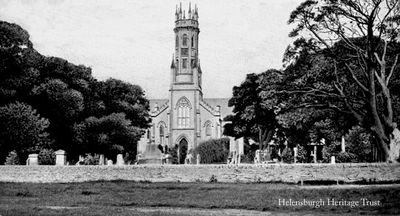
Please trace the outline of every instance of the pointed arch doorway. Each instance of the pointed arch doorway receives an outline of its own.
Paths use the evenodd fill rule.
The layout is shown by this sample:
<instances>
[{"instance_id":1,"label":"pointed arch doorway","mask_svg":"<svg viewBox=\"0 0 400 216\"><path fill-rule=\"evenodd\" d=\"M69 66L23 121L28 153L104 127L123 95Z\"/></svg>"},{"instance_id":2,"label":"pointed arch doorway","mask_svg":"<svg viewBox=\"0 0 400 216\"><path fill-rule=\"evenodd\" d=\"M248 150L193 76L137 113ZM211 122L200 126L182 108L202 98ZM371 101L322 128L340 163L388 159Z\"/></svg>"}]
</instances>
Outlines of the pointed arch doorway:
<instances>
[{"instance_id":1,"label":"pointed arch doorway","mask_svg":"<svg viewBox=\"0 0 400 216\"><path fill-rule=\"evenodd\" d=\"M185 159L187 154L188 147L188 143L186 139L187 138L183 138L179 141L178 148L178 164L183 164L185 163Z\"/></svg>"}]
</instances>

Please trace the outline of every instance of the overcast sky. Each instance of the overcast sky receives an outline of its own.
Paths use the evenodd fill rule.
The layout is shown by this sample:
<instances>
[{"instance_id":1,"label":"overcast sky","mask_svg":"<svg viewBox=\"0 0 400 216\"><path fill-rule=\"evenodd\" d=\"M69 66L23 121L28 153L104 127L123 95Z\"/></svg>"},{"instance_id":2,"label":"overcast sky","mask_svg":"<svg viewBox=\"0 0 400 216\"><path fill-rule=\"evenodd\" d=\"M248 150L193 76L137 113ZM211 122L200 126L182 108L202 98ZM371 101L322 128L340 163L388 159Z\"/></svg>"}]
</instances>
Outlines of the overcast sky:
<instances>
[{"instance_id":1,"label":"overcast sky","mask_svg":"<svg viewBox=\"0 0 400 216\"><path fill-rule=\"evenodd\" d=\"M5 0L0 0L0 19L18 24L28 31L35 48L43 55L61 57L75 64L83 64L92 68L94 77L101 80L113 77L142 86L149 98L167 98L170 79L170 65L174 48L174 21L175 6L181 2L186 10L190 1L164 0ZM199 56L203 73L203 91L205 97L231 97L232 87L241 83L247 73L259 73L271 68L281 68L284 50L292 40L287 36L293 26L288 26L287 22L290 12L302 1L296 0L200 0L192 1L192 5L197 4L199 12L200 37L199 42Z\"/></svg>"}]
</instances>

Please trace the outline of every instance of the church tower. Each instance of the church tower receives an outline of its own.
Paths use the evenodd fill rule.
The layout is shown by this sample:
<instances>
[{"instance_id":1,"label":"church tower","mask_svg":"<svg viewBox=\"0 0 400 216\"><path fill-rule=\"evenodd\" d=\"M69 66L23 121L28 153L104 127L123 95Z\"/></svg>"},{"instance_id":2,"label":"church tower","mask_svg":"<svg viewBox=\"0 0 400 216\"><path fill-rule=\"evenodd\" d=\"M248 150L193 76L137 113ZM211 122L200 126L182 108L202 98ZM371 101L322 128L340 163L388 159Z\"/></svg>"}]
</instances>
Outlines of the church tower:
<instances>
[{"instance_id":1,"label":"church tower","mask_svg":"<svg viewBox=\"0 0 400 216\"><path fill-rule=\"evenodd\" d=\"M198 14L197 6L192 10L190 3L187 15L185 10L182 10L182 5L176 7L175 18L175 26L174 30L175 36L175 51L172 64L171 65L172 73L171 88L180 88L177 86L187 85L191 85L192 88L196 88L201 91L201 70L199 69L198 48L198 42L200 30L199 31Z\"/></svg>"},{"instance_id":2,"label":"church tower","mask_svg":"<svg viewBox=\"0 0 400 216\"><path fill-rule=\"evenodd\" d=\"M162 99L150 99L152 125L141 138L138 145L138 151L143 158L139 159L145 163L161 163L161 156L156 154L160 147L168 151L176 151L179 165L185 163L185 158L189 160L193 157L191 150L193 150L202 142L208 140L222 137L223 117L232 113L228 105L229 98L203 98L202 87L202 74L199 57L199 16L197 6L192 7L190 3L187 11L180 5L176 7L173 34L174 47L171 47L174 52L171 63L169 97ZM159 85L155 84L156 89Z\"/></svg>"},{"instance_id":3,"label":"church tower","mask_svg":"<svg viewBox=\"0 0 400 216\"><path fill-rule=\"evenodd\" d=\"M171 65L170 102L169 107L171 107L169 114L169 121L170 133L169 145L172 146L186 144L188 149L193 149L195 145L200 137L200 111L199 102L203 98L201 83L202 74L199 61L199 35L198 10L196 5L193 9L190 3L187 12L182 8L182 4L176 7L175 16L175 26L174 31L175 42L174 53Z\"/></svg>"}]
</instances>

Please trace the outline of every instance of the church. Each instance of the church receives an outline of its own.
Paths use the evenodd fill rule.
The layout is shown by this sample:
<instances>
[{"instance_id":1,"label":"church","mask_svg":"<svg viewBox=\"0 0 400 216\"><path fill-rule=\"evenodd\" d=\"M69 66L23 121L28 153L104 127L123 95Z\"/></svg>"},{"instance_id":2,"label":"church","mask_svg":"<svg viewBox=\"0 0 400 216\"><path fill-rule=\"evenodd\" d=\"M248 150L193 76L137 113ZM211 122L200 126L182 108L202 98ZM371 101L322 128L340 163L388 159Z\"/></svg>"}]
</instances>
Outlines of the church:
<instances>
[{"instance_id":1,"label":"church","mask_svg":"<svg viewBox=\"0 0 400 216\"><path fill-rule=\"evenodd\" d=\"M229 98L205 98L202 91L203 87L208 85L202 82L202 77L203 73L201 69L199 55L199 18L197 6L192 9L190 4L187 15L181 4L180 6L176 8L175 17L175 29L174 27L175 44L174 53L170 68L170 82L169 95L167 99L150 99L150 115L152 119L152 125L141 138L138 144L138 153L141 154L146 150L147 145L153 144L171 148L176 145L179 146L179 151L184 151L188 152L193 149L200 143L208 139L217 138L221 138L224 124L223 118L232 113L232 108L227 106Z\"/></svg>"}]
</instances>

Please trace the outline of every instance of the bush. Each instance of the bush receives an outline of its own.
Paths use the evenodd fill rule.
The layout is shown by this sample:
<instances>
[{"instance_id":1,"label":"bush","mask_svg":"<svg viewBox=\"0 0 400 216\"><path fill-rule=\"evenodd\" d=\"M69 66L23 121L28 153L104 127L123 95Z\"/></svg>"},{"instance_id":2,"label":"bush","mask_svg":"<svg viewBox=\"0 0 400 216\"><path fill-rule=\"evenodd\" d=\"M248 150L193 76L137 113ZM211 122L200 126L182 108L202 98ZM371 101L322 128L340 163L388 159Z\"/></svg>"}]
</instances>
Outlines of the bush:
<instances>
[{"instance_id":1,"label":"bush","mask_svg":"<svg viewBox=\"0 0 400 216\"><path fill-rule=\"evenodd\" d=\"M296 159L297 162L300 163L305 163L309 162L309 160L306 149L302 146L298 146L297 154Z\"/></svg>"},{"instance_id":2,"label":"bush","mask_svg":"<svg viewBox=\"0 0 400 216\"><path fill-rule=\"evenodd\" d=\"M282 154L282 158L283 162L288 163L292 163L294 161L293 150L291 148L287 147L283 150Z\"/></svg>"},{"instance_id":3,"label":"bush","mask_svg":"<svg viewBox=\"0 0 400 216\"><path fill-rule=\"evenodd\" d=\"M200 160L202 164L219 163L225 163L227 160L229 153L229 142L230 142L229 138L223 138L219 139L214 139L208 140L199 144L194 150L194 155L200 154Z\"/></svg>"},{"instance_id":4,"label":"bush","mask_svg":"<svg viewBox=\"0 0 400 216\"><path fill-rule=\"evenodd\" d=\"M20 165L18 154L17 155L16 151L11 151L6 158L5 163L5 165Z\"/></svg>"},{"instance_id":5,"label":"bush","mask_svg":"<svg viewBox=\"0 0 400 216\"><path fill-rule=\"evenodd\" d=\"M337 154L336 157L335 161L338 163L353 163L358 162L357 157L357 156L351 153L347 152L341 152Z\"/></svg>"},{"instance_id":6,"label":"bush","mask_svg":"<svg viewBox=\"0 0 400 216\"><path fill-rule=\"evenodd\" d=\"M38 157L38 161L39 165L55 165L56 156L53 150L49 149L43 149L39 152Z\"/></svg>"},{"instance_id":7,"label":"bush","mask_svg":"<svg viewBox=\"0 0 400 216\"><path fill-rule=\"evenodd\" d=\"M331 159L331 156L335 156L339 153L337 149L339 144L336 143L338 142L334 142L327 146L324 146L322 150L322 162L326 163L330 163Z\"/></svg>"},{"instance_id":8,"label":"bush","mask_svg":"<svg viewBox=\"0 0 400 216\"><path fill-rule=\"evenodd\" d=\"M359 126L355 126L349 130L349 133L345 136L346 144L346 152L348 152L354 155L356 160L355 162L372 162L373 157L372 156L372 135L368 133L365 129Z\"/></svg>"},{"instance_id":9,"label":"bush","mask_svg":"<svg viewBox=\"0 0 400 216\"><path fill-rule=\"evenodd\" d=\"M90 154L86 154L85 158L84 159L84 165L98 165L99 163L100 156L98 155L93 156Z\"/></svg>"}]
</instances>

